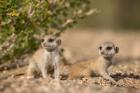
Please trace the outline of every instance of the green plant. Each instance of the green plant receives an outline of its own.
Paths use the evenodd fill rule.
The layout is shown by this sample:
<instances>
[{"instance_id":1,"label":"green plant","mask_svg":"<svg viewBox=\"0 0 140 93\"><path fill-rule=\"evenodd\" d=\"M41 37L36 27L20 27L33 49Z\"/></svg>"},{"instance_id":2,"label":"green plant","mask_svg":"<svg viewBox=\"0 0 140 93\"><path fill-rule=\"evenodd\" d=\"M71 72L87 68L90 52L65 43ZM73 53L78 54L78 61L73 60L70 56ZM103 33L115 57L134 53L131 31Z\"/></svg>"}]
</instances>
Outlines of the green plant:
<instances>
[{"instance_id":1,"label":"green plant","mask_svg":"<svg viewBox=\"0 0 140 93\"><path fill-rule=\"evenodd\" d=\"M0 3L0 63L6 62L10 62L14 59L16 59L27 53L31 53L38 48L39 42L35 37L35 35L48 34L48 29L53 28L54 28L61 32L65 31L66 28L71 27L80 19L84 18L84 17L89 15L94 11L90 10L89 4L89 0L1 0Z\"/></svg>"}]
</instances>

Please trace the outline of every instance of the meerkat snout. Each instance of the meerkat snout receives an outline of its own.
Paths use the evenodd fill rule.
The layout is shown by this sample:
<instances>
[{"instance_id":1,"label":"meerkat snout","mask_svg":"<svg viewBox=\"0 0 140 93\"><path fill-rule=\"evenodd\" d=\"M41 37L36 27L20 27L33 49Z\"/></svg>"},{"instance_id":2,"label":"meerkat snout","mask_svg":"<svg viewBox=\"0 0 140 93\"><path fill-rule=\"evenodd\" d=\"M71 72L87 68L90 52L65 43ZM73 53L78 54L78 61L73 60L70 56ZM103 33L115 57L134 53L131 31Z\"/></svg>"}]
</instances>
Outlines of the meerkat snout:
<instances>
[{"instance_id":1,"label":"meerkat snout","mask_svg":"<svg viewBox=\"0 0 140 93\"><path fill-rule=\"evenodd\" d=\"M109 58L114 56L115 54L119 52L119 49L114 43L110 42L105 42L100 45L98 51L99 49L99 54L104 57L109 57Z\"/></svg>"},{"instance_id":2,"label":"meerkat snout","mask_svg":"<svg viewBox=\"0 0 140 93\"><path fill-rule=\"evenodd\" d=\"M57 47L61 45L61 40L55 36L51 36L49 35L45 37L42 39L42 47L46 48L48 51L52 51L56 50Z\"/></svg>"}]
</instances>

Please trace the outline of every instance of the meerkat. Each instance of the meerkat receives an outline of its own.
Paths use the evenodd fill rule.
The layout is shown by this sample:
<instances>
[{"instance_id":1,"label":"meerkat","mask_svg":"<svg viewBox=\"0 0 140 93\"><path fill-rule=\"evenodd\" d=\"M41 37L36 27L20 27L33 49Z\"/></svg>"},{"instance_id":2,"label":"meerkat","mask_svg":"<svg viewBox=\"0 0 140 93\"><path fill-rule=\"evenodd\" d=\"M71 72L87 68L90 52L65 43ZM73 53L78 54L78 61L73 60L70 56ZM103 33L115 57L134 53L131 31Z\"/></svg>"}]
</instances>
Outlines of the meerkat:
<instances>
[{"instance_id":1,"label":"meerkat","mask_svg":"<svg viewBox=\"0 0 140 93\"><path fill-rule=\"evenodd\" d=\"M107 71L109 67L110 67L112 63L112 59L115 55L116 54L119 52L119 49L114 43L110 42L105 42L101 44L98 49L99 51L99 55L100 55L98 59L96 60L91 60L84 62L79 62L78 64L78 62L70 66L69 67L69 79L73 79L81 77L89 77L94 74L97 75L99 75L103 77L103 78L108 80L112 82L116 82L115 81L110 75L109 77L108 71Z\"/></svg>"},{"instance_id":2,"label":"meerkat","mask_svg":"<svg viewBox=\"0 0 140 93\"><path fill-rule=\"evenodd\" d=\"M52 35L48 35L44 37L41 41L41 47L33 54L29 60L29 65L27 71L27 77L30 78L34 78L35 74L34 76L34 72L41 72L41 74L43 78L47 78L48 68L51 67L54 69L54 77L55 79L59 79L60 70L59 66L60 56L60 48L61 42L60 38L56 37L58 36Z\"/></svg>"},{"instance_id":3,"label":"meerkat","mask_svg":"<svg viewBox=\"0 0 140 93\"><path fill-rule=\"evenodd\" d=\"M59 66L60 70L60 79L64 80L65 79L68 77L68 71L66 67L66 65L68 65L73 64L69 61L71 58L71 52L69 50L62 47L60 47L59 50L60 59L59 64L60 68ZM5 79L12 76L13 77L19 77L23 76L24 79L25 78L27 77L24 77L25 74L26 76L26 71L25 73L26 69L30 69L31 71L32 67L31 70L28 66L28 64L26 67L26 65L20 68L16 69L15 69L11 71L9 72L11 73L4 73L0 76L0 80ZM32 76L36 76L35 75L33 72L35 72L35 70L38 72L40 71L37 71L39 69L35 68L34 70L34 67L32 71L34 71L32 72L28 72L27 70L28 74L30 74L32 75L28 76L29 79L34 77ZM54 71L54 69L52 66L47 68L50 75L51 74L52 75Z\"/></svg>"}]
</instances>

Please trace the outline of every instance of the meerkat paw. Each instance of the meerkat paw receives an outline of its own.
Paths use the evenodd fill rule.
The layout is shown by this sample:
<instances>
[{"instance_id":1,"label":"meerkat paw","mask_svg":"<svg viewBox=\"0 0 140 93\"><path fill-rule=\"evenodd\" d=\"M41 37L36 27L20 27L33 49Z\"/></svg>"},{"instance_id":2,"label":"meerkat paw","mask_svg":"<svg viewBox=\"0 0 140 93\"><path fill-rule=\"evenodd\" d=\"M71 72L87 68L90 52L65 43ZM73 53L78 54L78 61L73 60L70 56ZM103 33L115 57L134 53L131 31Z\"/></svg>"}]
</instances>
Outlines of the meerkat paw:
<instances>
[{"instance_id":1,"label":"meerkat paw","mask_svg":"<svg viewBox=\"0 0 140 93\"><path fill-rule=\"evenodd\" d=\"M104 79L109 81L113 84L116 84L116 82L113 78L109 77L103 77Z\"/></svg>"},{"instance_id":2,"label":"meerkat paw","mask_svg":"<svg viewBox=\"0 0 140 93\"><path fill-rule=\"evenodd\" d=\"M113 84L117 84L117 82L112 78L111 79L107 79Z\"/></svg>"},{"instance_id":3,"label":"meerkat paw","mask_svg":"<svg viewBox=\"0 0 140 93\"><path fill-rule=\"evenodd\" d=\"M92 78L89 78L85 77L81 79L83 83L89 83L91 79Z\"/></svg>"},{"instance_id":4,"label":"meerkat paw","mask_svg":"<svg viewBox=\"0 0 140 93\"><path fill-rule=\"evenodd\" d=\"M34 79L34 76L26 76L27 79Z\"/></svg>"}]
</instances>

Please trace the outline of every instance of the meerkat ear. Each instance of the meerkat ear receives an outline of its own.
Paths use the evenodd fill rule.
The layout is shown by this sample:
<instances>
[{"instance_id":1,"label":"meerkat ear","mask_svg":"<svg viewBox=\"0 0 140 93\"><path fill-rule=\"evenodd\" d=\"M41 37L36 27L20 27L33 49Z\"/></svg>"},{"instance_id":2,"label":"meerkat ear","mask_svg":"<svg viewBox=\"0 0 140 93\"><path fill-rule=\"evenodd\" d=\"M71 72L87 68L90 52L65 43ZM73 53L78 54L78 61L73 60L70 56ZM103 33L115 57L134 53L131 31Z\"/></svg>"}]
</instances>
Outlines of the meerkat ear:
<instances>
[{"instance_id":1,"label":"meerkat ear","mask_svg":"<svg viewBox=\"0 0 140 93\"><path fill-rule=\"evenodd\" d=\"M116 47L115 50L116 53L119 53L119 47Z\"/></svg>"},{"instance_id":2,"label":"meerkat ear","mask_svg":"<svg viewBox=\"0 0 140 93\"><path fill-rule=\"evenodd\" d=\"M59 38L57 41L58 45L61 45L61 40Z\"/></svg>"}]
</instances>

